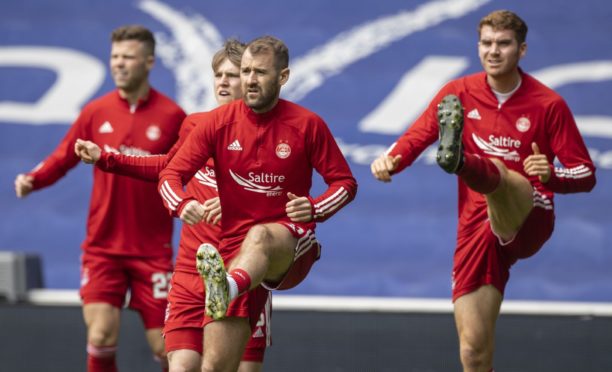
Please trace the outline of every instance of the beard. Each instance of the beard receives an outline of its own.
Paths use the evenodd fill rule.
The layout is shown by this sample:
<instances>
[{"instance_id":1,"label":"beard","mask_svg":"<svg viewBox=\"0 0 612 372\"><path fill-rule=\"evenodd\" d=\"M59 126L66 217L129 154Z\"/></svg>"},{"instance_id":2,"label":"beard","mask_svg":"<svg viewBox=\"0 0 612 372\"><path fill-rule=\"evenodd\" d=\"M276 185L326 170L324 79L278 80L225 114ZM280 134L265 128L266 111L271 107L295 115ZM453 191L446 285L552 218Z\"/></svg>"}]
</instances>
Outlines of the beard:
<instances>
[{"instance_id":1,"label":"beard","mask_svg":"<svg viewBox=\"0 0 612 372\"><path fill-rule=\"evenodd\" d=\"M116 88L121 89L125 91L130 92L134 91L141 87L144 82L148 79L148 72L144 71L133 71L125 77L113 76L113 80L115 84Z\"/></svg>"},{"instance_id":2,"label":"beard","mask_svg":"<svg viewBox=\"0 0 612 372\"><path fill-rule=\"evenodd\" d=\"M253 111L257 112L266 111L271 108L271 107L279 96L280 86L273 85L269 87L269 89L265 90L258 86L258 93L256 97L250 97L248 92L248 88L245 89L245 93L243 98L246 105L250 107Z\"/></svg>"}]
</instances>

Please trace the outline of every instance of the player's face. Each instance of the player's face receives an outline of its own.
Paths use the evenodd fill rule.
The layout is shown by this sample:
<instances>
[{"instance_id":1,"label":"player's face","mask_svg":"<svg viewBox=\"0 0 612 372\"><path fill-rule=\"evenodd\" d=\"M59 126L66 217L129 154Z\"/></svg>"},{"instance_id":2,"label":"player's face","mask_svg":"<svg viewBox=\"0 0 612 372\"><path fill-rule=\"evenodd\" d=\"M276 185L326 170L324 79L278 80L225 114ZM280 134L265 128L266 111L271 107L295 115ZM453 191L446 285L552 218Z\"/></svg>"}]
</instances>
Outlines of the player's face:
<instances>
[{"instance_id":1,"label":"player's face","mask_svg":"<svg viewBox=\"0 0 612 372\"><path fill-rule=\"evenodd\" d=\"M478 46L479 57L482 65L488 76L494 78L502 78L515 73L518 68L519 60L524 56L526 49L525 42L519 45L513 30L495 30L490 26L486 25L481 28Z\"/></svg>"},{"instance_id":2,"label":"player's face","mask_svg":"<svg viewBox=\"0 0 612 372\"><path fill-rule=\"evenodd\" d=\"M277 72L273 53L259 53L253 56L247 48L243 55L241 63L241 78L243 97L244 101L254 112L263 113L272 109L278 101L281 86L287 81L289 73L287 68Z\"/></svg>"},{"instance_id":3,"label":"player's face","mask_svg":"<svg viewBox=\"0 0 612 372\"><path fill-rule=\"evenodd\" d=\"M229 59L224 59L214 72L214 81L215 97L219 105L226 104L242 97L242 93L240 77L240 68L232 63Z\"/></svg>"},{"instance_id":4,"label":"player's face","mask_svg":"<svg viewBox=\"0 0 612 372\"><path fill-rule=\"evenodd\" d=\"M132 92L137 90L147 81L149 72L153 66L154 58L151 54L147 52L145 45L141 42L137 40L125 40L123 41L113 42L111 46L110 66L113 79L117 88L128 92Z\"/></svg>"}]
</instances>

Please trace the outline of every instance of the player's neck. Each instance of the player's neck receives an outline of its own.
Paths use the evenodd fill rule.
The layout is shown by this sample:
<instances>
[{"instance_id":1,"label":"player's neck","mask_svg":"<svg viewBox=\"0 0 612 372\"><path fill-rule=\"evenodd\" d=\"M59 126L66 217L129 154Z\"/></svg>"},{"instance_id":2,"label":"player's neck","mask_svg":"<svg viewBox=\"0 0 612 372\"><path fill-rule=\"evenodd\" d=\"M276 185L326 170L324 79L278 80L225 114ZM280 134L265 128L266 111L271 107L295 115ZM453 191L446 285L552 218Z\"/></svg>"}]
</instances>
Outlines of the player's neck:
<instances>
[{"instance_id":1,"label":"player's neck","mask_svg":"<svg viewBox=\"0 0 612 372\"><path fill-rule=\"evenodd\" d=\"M506 74L502 76L497 76L487 75L487 81L491 89L499 93L506 93L510 92L516 88L521 81L520 72L516 69L510 73Z\"/></svg>"},{"instance_id":2,"label":"player's neck","mask_svg":"<svg viewBox=\"0 0 612 372\"><path fill-rule=\"evenodd\" d=\"M150 91L150 86L147 80L141 84L135 89L129 90L119 88L119 93L123 99L127 100L130 105L135 105L141 100L147 97Z\"/></svg>"}]
</instances>

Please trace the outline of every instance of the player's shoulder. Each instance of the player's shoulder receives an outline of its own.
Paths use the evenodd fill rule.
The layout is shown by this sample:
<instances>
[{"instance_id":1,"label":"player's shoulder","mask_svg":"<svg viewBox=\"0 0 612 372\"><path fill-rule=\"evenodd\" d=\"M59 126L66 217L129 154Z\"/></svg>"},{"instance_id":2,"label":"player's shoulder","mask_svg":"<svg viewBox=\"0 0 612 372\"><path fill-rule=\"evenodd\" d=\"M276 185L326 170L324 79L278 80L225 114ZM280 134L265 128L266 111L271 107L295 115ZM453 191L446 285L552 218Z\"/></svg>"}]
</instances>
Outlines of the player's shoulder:
<instances>
[{"instance_id":1,"label":"player's shoulder","mask_svg":"<svg viewBox=\"0 0 612 372\"><path fill-rule=\"evenodd\" d=\"M118 93L117 91L113 90L91 100L83 106L83 110L91 110L100 109L116 105L119 100Z\"/></svg>"},{"instance_id":2,"label":"player's shoulder","mask_svg":"<svg viewBox=\"0 0 612 372\"><path fill-rule=\"evenodd\" d=\"M149 100L150 98L152 104L154 104L156 109L162 110L167 112L171 114L176 114L184 116L186 115L183 109L172 99L163 93L151 87L150 90L150 95Z\"/></svg>"},{"instance_id":3,"label":"player's shoulder","mask_svg":"<svg viewBox=\"0 0 612 372\"><path fill-rule=\"evenodd\" d=\"M286 114L297 114L302 115L307 117L312 116L317 116L317 114L305 107L296 103L280 98L278 102L279 108Z\"/></svg>"},{"instance_id":4,"label":"player's shoulder","mask_svg":"<svg viewBox=\"0 0 612 372\"><path fill-rule=\"evenodd\" d=\"M551 105L566 104L564 98L558 93L533 76L529 74L525 73L521 71L522 84L526 85L525 86L525 90L529 93L531 99L535 100L543 105Z\"/></svg>"},{"instance_id":5,"label":"player's shoulder","mask_svg":"<svg viewBox=\"0 0 612 372\"><path fill-rule=\"evenodd\" d=\"M441 98L449 94L457 95L461 99L467 96L477 96L481 94L483 90L486 90L486 74L483 72L479 72L473 74L465 75L452 80L443 85L432 101L432 107L436 107Z\"/></svg>"},{"instance_id":6,"label":"player's shoulder","mask_svg":"<svg viewBox=\"0 0 612 372\"><path fill-rule=\"evenodd\" d=\"M230 103L225 104L208 111L192 113L185 118L183 126L196 127L205 127L209 129L214 128L214 130L236 121L236 116L240 108L241 100L237 100Z\"/></svg>"},{"instance_id":7,"label":"player's shoulder","mask_svg":"<svg viewBox=\"0 0 612 372\"><path fill-rule=\"evenodd\" d=\"M82 107L80 114L81 119L87 119L99 114L104 115L114 112L117 108L121 101L117 91L113 90L91 100Z\"/></svg>"},{"instance_id":8,"label":"player's shoulder","mask_svg":"<svg viewBox=\"0 0 612 372\"><path fill-rule=\"evenodd\" d=\"M222 122L226 121L230 118L234 118L240 110L242 100L236 100L229 103L219 106L208 111L197 112L188 115L187 118L194 122L207 121Z\"/></svg>"},{"instance_id":9,"label":"player's shoulder","mask_svg":"<svg viewBox=\"0 0 612 372\"><path fill-rule=\"evenodd\" d=\"M318 114L311 110L305 107L290 101L282 99L279 99L278 105L284 122L288 123L292 123L296 125L302 126L319 125L325 125L325 121Z\"/></svg>"},{"instance_id":10,"label":"player's shoulder","mask_svg":"<svg viewBox=\"0 0 612 372\"><path fill-rule=\"evenodd\" d=\"M459 94L472 91L477 91L487 89L486 74L483 70L472 74L465 75L456 79L452 80L448 85L454 89Z\"/></svg>"}]
</instances>

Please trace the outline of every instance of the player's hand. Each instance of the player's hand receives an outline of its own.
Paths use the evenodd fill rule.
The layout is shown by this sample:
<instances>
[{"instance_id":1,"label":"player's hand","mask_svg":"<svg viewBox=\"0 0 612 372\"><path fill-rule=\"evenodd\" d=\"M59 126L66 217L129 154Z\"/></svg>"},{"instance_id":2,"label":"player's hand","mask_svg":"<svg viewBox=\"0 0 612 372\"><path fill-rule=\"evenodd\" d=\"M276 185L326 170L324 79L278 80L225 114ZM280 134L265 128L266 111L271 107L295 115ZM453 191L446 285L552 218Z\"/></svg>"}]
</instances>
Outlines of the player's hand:
<instances>
[{"instance_id":1,"label":"player's hand","mask_svg":"<svg viewBox=\"0 0 612 372\"><path fill-rule=\"evenodd\" d=\"M205 201L202 205L204 209L204 219L206 223L213 224L217 224L221 219L221 206L219 197L215 197L209 199Z\"/></svg>"},{"instance_id":2,"label":"player's hand","mask_svg":"<svg viewBox=\"0 0 612 372\"><path fill-rule=\"evenodd\" d=\"M307 197L299 197L289 192L288 191L287 195L290 201L286 203L286 213L292 222L308 222L312 221L312 205Z\"/></svg>"},{"instance_id":3,"label":"player's hand","mask_svg":"<svg viewBox=\"0 0 612 372\"><path fill-rule=\"evenodd\" d=\"M524 168L525 173L530 176L538 176L541 183L546 183L550 179L551 173L551 168L546 155L540 153L539 147L534 141L531 146L532 146L533 154L528 156L523 162Z\"/></svg>"},{"instance_id":4,"label":"player's hand","mask_svg":"<svg viewBox=\"0 0 612 372\"><path fill-rule=\"evenodd\" d=\"M83 162L87 164L93 164L97 162L100 158L101 154L101 150L99 146L92 142L80 139L77 139L75 143L75 151L76 155L80 157Z\"/></svg>"},{"instance_id":5,"label":"player's hand","mask_svg":"<svg viewBox=\"0 0 612 372\"><path fill-rule=\"evenodd\" d=\"M33 176L24 174L18 174L14 182L16 195L18 198L22 198L28 195L33 189L33 183L34 179Z\"/></svg>"},{"instance_id":6,"label":"player's hand","mask_svg":"<svg viewBox=\"0 0 612 372\"><path fill-rule=\"evenodd\" d=\"M202 204L195 200L192 200L186 204L183 208L180 214L180 219L184 222L190 225L194 225L202 221L204 217L204 208Z\"/></svg>"},{"instance_id":7,"label":"player's hand","mask_svg":"<svg viewBox=\"0 0 612 372\"><path fill-rule=\"evenodd\" d=\"M374 177L378 180L384 182L391 182L391 172L395 171L399 165L402 157L401 155L397 155L394 157L384 154L383 154L371 163L371 172Z\"/></svg>"}]
</instances>

